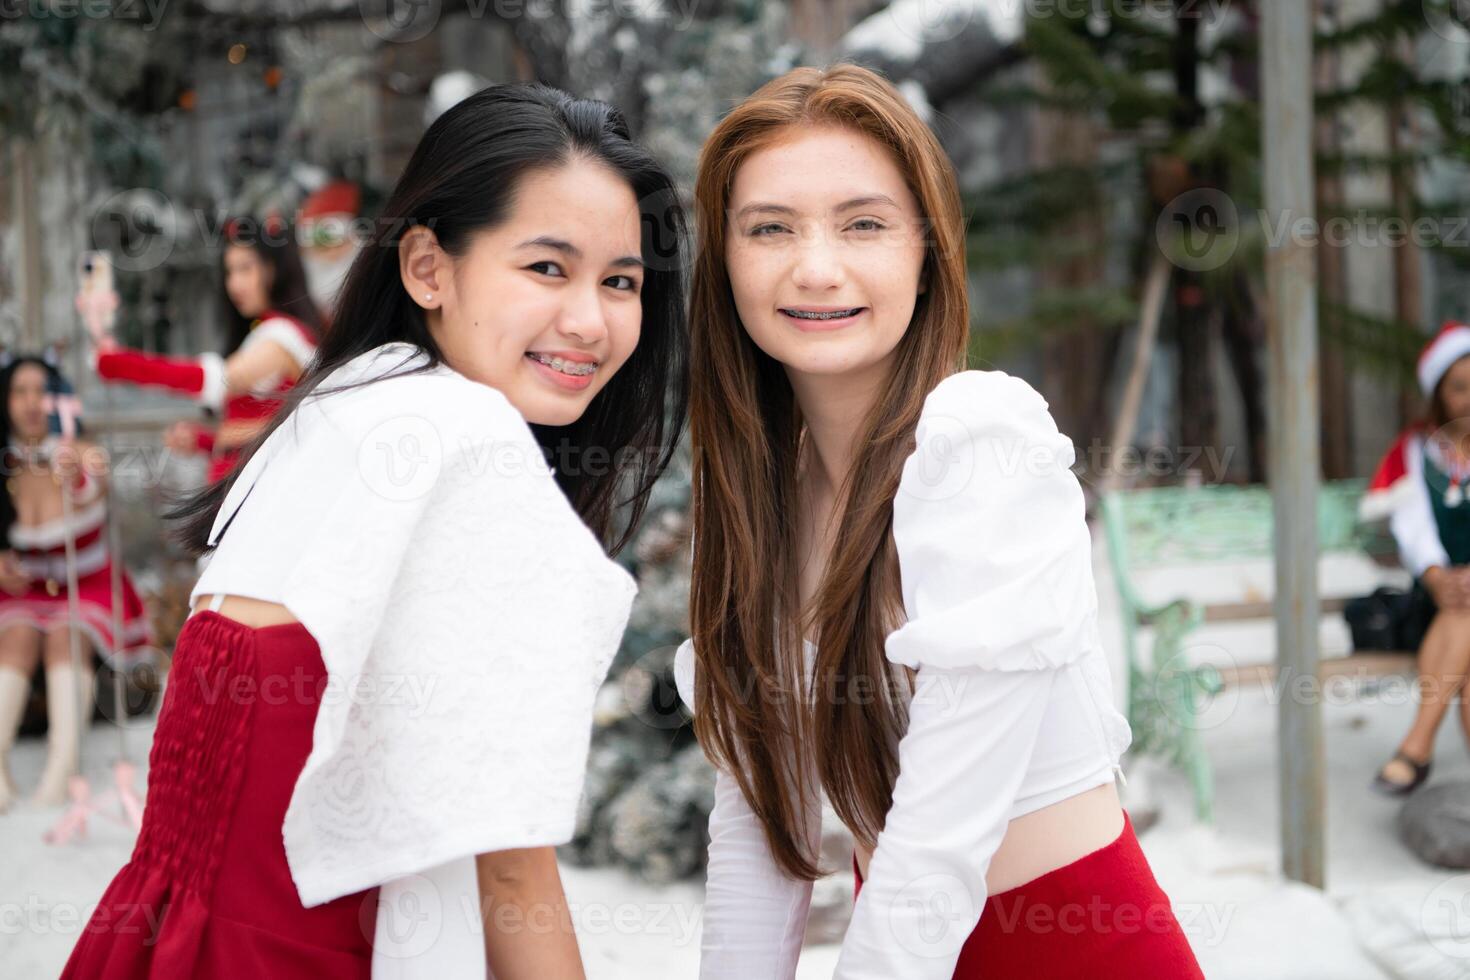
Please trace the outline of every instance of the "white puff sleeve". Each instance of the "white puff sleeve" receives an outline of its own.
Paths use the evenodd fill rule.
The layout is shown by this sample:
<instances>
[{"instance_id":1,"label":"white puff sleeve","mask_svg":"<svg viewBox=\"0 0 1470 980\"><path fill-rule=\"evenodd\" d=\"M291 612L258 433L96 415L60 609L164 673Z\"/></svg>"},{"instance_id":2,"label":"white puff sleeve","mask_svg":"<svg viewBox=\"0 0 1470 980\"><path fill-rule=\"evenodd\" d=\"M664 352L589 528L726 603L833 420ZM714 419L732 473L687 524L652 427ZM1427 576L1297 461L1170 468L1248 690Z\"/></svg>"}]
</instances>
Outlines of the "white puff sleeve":
<instances>
[{"instance_id":1,"label":"white puff sleeve","mask_svg":"<svg viewBox=\"0 0 1470 980\"><path fill-rule=\"evenodd\" d=\"M250 331L242 347L269 341L279 346L292 358L299 370L305 370L316 354L317 346L295 322L284 317L278 316L263 320Z\"/></svg>"},{"instance_id":2,"label":"white puff sleeve","mask_svg":"<svg viewBox=\"0 0 1470 980\"><path fill-rule=\"evenodd\" d=\"M1429 495L1430 491L1423 470L1424 465L1422 443L1415 441L1405 454L1407 474L1405 491L1390 516L1390 530L1398 547L1402 564L1416 579L1432 566L1450 567L1451 563L1441 539Z\"/></svg>"},{"instance_id":3,"label":"white puff sleeve","mask_svg":"<svg viewBox=\"0 0 1470 980\"><path fill-rule=\"evenodd\" d=\"M887 638L888 659L918 670L908 729L899 746L900 775L840 954L836 980L947 980L986 903L985 877L1026 774L1048 702L1061 670L1098 644L1095 590L1081 488L1071 471L1073 447L1058 431L1041 396L1026 383L1000 372L963 372L943 381L929 396L894 505L893 532L900 563L907 623Z\"/></svg>"},{"instance_id":4,"label":"white puff sleeve","mask_svg":"<svg viewBox=\"0 0 1470 980\"><path fill-rule=\"evenodd\" d=\"M789 980L794 977L810 907L813 883L787 878L773 858L760 825L734 778L717 766L714 808L709 821L710 838L701 948L700 980ZM694 712L695 651L691 640L686 640L675 653L675 679L682 701ZM806 831L813 854L820 839L821 809L813 803L806 814Z\"/></svg>"}]
</instances>

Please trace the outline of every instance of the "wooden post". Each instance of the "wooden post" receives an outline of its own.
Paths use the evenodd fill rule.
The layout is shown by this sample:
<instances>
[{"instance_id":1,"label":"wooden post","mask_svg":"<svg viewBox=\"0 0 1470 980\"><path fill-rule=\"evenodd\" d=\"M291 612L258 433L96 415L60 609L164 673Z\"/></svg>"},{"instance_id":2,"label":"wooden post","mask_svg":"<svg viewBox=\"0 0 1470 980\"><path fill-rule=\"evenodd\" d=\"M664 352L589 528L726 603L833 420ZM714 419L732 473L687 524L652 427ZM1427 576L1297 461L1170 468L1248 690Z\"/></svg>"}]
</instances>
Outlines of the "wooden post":
<instances>
[{"instance_id":1,"label":"wooden post","mask_svg":"<svg viewBox=\"0 0 1470 980\"><path fill-rule=\"evenodd\" d=\"M1268 440L1274 516L1277 663L1280 677L1317 677L1319 612L1316 508L1319 479L1320 439L1318 361L1316 221L1313 143L1313 0L1275 0L1260 5L1265 204L1272 226L1290 229L1299 222L1314 233L1306 238L1290 233L1267 252L1268 322L1270 365ZM1310 688L1306 697L1288 695L1280 700L1279 737L1283 872L1289 878L1321 888L1324 883L1324 761L1320 701Z\"/></svg>"},{"instance_id":2,"label":"wooden post","mask_svg":"<svg viewBox=\"0 0 1470 980\"><path fill-rule=\"evenodd\" d=\"M7 339L21 349L31 351L39 350L43 339L43 285L41 229L37 215L36 200L35 144L24 138L13 139L11 146L12 185L8 190L12 195L13 213L18 229L16 283L21 317L18 335Z\"/></svg>"}]
</instances>

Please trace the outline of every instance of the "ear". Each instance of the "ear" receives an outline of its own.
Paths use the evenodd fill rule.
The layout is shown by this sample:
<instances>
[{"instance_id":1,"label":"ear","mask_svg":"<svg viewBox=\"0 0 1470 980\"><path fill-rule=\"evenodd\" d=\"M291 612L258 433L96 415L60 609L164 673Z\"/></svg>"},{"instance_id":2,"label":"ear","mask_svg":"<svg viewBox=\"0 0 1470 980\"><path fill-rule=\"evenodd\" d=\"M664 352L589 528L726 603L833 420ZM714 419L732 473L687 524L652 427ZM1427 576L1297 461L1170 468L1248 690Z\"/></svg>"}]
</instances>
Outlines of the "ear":
<instances>
[{"instance_id":1,"label":"ear","mask_svg":"<svg viewBox=\"0 0 1470 980\"><path fill-rule=\"evenodd\" d=\"M401 282L412 300L425 310L438 309L442 302L441 286L447 282L448 270L448 257L440 246L433 231L422 225L416 225L403 234L399 244L399 259Z\"/></svg>"}]
</instances>

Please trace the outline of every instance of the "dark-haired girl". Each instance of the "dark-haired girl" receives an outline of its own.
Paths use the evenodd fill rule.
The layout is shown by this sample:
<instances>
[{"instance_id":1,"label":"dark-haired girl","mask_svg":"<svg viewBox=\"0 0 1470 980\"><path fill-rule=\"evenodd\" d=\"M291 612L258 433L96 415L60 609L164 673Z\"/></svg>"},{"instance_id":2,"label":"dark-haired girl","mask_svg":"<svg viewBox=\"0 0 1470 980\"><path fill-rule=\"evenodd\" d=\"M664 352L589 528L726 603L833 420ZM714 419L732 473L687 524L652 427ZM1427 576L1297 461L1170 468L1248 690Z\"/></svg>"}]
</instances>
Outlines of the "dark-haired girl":
<instances>
[{"instance_id":1,"label":"dark-haired girl","mask_svg":"<svg viewBox=\"0 0 1470 980\"><path fill-rule=\"evenodd\" d=\"M1420 787L1430 777L1436 736L1452 702L1459 696L1459 723L1470 743L1470 700L1463 688L1470 669L1470 324L1447 322L1420 354L1415 372L1427 405L1426 418L1402 432L1381 461L1360 506L1363 519L1388 519L1402 565L1415 577L1411 602L1429 625L1418 650L1417 665L1422 693L1414 718L1393 757L1374 776L1372 788L1391 797L1405 795Z\"/></svg>"},{"instance_id":2,"label":"dark-haired girl","mask_svg":"<svg viewBox=\"0 0 1470 980\"><path fill-rule=\"evenodd\" d=\"M176 357L123 348L109 335L97 339L95 368L103 380L162 388L192 398L222 417L217 432L194 423L178 423L165 435L169 447L177 452L210 452L209 482L216 482L231 470L243 446L251 441L280 407L282 397L301 376L315 353L322 320L310 297L300 257L291 229L276 215L261 222L238 218L226 223L222 265L223 307L229 330L225 355L211 352L195 357Z\"/></svg>"},{"instance_id":3,"label":"dark-haired girl","mask_svg":"<svg viewBox=\"0 0 1470 980\"><path fill-rule=\"evenodd\" d=\"M584 974L552 848L571 839L587 750L593 697L619 644L636 584L603 550L624 544L677 440L684 403L679 214L668 174L634 142L617 110L540 85L489 87L442 115L425 134L388 201L382 234L358 255L316 362L233 473L179 508L184 542L214 554L192 595L196 608L181 632L153 750L146 819L133 858L110 887L66 971L69 977L339 978L394 977L578 978Z\"/></svg>"},{"instance_id":4,"label":"dark-haired girl","mask_svg":"<svg viewBox=\"0 0 1470 980\"><path fill-rule=\"evenodd\" d=\"M1130 730L1113 707L1100 637L1082 492L1070 468L1074 455L1035 389L999 371L963 371L970 326L960 204L954 174L935 137L889 82L864 68L794 69L734 108L704 144L696 187L700 241L692 287L691 434L695 461L691 641L679 648L674 669L701 742L718 767L704 918L702 977L783 980L794 976L819 856L822 793L855 836L858 895L834 976L843 980L1200 977L1191 951L1136 841L1113 784Z\"/></svg>"},{"instance_id":5,"label":"dark-haired girl","mask_svg":"<svg viewBox=\"0 0 1470 980\"><path fill-rule=\"evenodd\" d=\"M0 429L3 433L3 462L0 477L0 623L0 811L7 810L18 794L4 762L19 727L37 664L44 663L48 722L46 762L30 802L48 807L65 802L68 780L79 768L81 734L91 717L95 657L123 672L153 653L153 635L144 607L125 571L119 577L118 609L121 635L113 634L113 568L106 533L108 467L101 448L85 440L51 431L57 403L69 391L56 369L40 357L22 356L11 360L0 373ZM68 536L74 541L77 580L76 621L72 618L66 553ZM79 665L71 656L72 629L79 629L86 654ZM68 517L62 495L70 484L73 510Z\"/></svg>"}]
</instances>

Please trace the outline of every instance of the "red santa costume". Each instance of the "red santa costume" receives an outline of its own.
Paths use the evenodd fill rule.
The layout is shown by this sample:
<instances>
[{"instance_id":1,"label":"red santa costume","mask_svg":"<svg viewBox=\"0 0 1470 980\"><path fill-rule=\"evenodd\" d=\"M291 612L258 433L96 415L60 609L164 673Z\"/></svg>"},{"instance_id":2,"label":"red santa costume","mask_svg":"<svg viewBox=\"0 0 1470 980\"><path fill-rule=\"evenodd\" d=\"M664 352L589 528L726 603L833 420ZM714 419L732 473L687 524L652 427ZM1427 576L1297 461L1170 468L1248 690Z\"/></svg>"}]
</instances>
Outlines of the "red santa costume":
<instances>
[{"instance_id":1,"label":"red santa costume","mask_svg":"<svg viewBox=\"0 0 1470 980\"><path fill-rule=\"evenodd\" d=\"M1461 507L1470 496L1466 491L1470 471L1450 454L1424 423L1417 423L1402 431L1382 458L1360 505L1360 517L1365 520L1388 519L1404 565L1417 579L1430 566L1460 564L1470 559L1470 522L1460 518L1461 512L1470 517L1470 507ZM1425 398L1432 397L1441 379L1453 364L1470 353L1470 325L1448 321L1420 354L1415 372Z\"/></svg>"},{"instance_id":2,"label":"red santa costume","mask_svg":"<svg viewBox=\"0 0 1470 980\"><path fill-rule=\"evenodd\" d=\"M155 640L145 609L126 571L121 573L117 599L121 636L113 634L112 565L106 538L106 498L101 485L82 470L73 485L75 506L69 525L75 538L78 584L79 627L97 652L114 669L122 672L154 652ZM10 544L21 567L31 578L30 590L20 596L6 596L0 604L0 629L23 623L43 632L69 624L66 561L67 520L64 516L36 525L12 524L8 532ZM41 447L43 452L56 441L53 436Z\"/></svg>"},{"instance_id":3,"label":"red santa costume","mask_svg":"<svg viewBox=\"0 0 1470 980\"><path fill-rule=\"evenodd\" d=\"M222 414L223 423L270 419L280 407L282 397L292 386L295 380L281 372L256 384L247 392L231 394L226 389L224 356L210 351L195 357L175 357L119 347L96 355L95 369L103 380L163 388L188 396ZM317 339L308 325L288 314L271 309L254 323L239 349L241 353L262 342L274 342L286 350L295 361L300 373L316 354ZM211 452L208 481L216 482L232 469L239 453L238 447L219 448L211 434L200 434L198 448Z\"/></svg>"}]
</instances>

